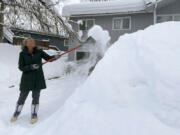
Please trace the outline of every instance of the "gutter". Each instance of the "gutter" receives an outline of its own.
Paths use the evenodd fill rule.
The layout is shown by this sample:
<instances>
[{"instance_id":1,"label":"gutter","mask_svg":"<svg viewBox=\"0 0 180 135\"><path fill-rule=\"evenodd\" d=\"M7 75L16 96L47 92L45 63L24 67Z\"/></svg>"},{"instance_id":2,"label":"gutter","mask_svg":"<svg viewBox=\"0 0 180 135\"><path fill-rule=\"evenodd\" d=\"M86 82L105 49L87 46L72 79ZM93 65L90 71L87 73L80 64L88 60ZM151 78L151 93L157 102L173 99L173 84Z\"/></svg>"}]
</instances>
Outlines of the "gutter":
<instances>
[{"instance_id":1,"label":"gutter","mask_svg":"<svg viewBox=\"0 0 180 135\"><path fill-rule=\"evenodd\" d=\"M88 17L101 16L106 16L119 15L127 15L132 14L145 13L153 13L146 10L141 10L139 11L132 11L124 12L110 13L106 13L92 14L85 14L71 15L70 18L83 17Z\"/></svg>"},{"instance_id":2,"label":"gutter","mask_svg":"<svg viewBox=\"0 0 180 135\"><path fill-rule=\"evenodd\" d=\"M157 0L154 2L150 2L146 3L145 0L144 0L146 7L147 12L148 11L152 11L153 15L153 23L156 24L157 22L157 9L159 0Z\"/></svg>"}]
</instances>

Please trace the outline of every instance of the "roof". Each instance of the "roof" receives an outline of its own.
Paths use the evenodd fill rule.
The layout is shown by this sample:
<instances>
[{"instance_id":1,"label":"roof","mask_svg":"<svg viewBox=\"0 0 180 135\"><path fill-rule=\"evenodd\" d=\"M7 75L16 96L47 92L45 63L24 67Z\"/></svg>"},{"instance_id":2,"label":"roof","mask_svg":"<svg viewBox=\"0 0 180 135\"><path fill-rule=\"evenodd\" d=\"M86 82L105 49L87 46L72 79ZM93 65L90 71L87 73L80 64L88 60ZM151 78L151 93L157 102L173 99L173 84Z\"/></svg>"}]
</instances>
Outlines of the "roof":
<instances>
[{"instance_id":1,"label":"roof","mask_svg":"<svg viewBox=\"0 0 180 135\"><path fill-rule=\"evenodd\" d=\"M109 0L111 1L97 2L84 2L75 4L67 5L64 7L62 12L63 16L73 16L80 15L97 14L105 14L118 13L131 12L144 11L146 9L146 5L147 3L155 1L156 0Z\"/></svg>"},{"instance_id":2,"label":"roof","mask_svg":"<svg viewBox=\"0 0 180 135\"><path fill-rule=\"evenodd\" d=\"M3 33L5 38L11 43L13 42L14 33L9 29L5 27L3 29L4 32Z\"/></svg>"},{"instance_id":3,"label":"roof","mask_svg":"<svg viewBox=\"0 0 180 135\"><path fill-rule=\"evenodd\" d=\"M62 11L62 15L66 17L74 16L87 15L107 14L122 13L130 13L145 12L149 12L149 10L145 10L149 7L152 7L157 2L160 4L162 4L174 1L174 0L137 0L107 0L109 1L104 1L88 2L84 2L73 4L68 5L64 6Z\"/></svg>"},{"instance_id":4,"label":"roof","mask_svg":"<svg viewBox=\"0 0 180 135\"><path fill-rule=\"evenodd\" d=\"M63 36L56 34L49 33L37 31L32 30L28 30L24 29L11 27L12 32L13 30L16 31L26 32L29 33L41 35L46 35L47 36L61 38L68 38L65 36Z\"/></svg>"}]
</instances>

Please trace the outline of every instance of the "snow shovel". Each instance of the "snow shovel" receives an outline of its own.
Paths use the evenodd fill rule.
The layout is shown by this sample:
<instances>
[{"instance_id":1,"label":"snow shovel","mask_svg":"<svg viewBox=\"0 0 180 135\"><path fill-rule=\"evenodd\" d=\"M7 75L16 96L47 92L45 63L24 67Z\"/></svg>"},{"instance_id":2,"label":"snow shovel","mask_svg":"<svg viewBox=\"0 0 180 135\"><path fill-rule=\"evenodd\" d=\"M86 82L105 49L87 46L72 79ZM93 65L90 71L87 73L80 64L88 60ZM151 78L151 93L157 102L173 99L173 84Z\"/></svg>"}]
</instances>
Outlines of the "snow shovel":
<instances>
[{"instance_id":1,"label":"snow shovel","mask_svg":"<svg viewBox=\"0 0 180 135\"><path fill-rule=\"evenodd\" d=\"M63 56L81 47L87 44L90 44L95 43L95 39L90 36L86 41L81 43L81 45L75 47L61 54L58 55ZM54 58L49 59L48 61L46 61L43 63L41 64L43 65L56 59Z\"/></svg>"}]
</instances>

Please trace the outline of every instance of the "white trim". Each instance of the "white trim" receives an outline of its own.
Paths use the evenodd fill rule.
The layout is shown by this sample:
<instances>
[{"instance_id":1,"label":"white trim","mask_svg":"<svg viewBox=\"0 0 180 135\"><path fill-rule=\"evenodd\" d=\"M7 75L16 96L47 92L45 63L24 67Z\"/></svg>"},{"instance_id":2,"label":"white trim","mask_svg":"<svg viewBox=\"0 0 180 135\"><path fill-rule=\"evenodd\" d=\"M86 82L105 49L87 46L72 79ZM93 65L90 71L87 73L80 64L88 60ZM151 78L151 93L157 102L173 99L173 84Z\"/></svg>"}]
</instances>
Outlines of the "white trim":
<instances>
[{"instance_id":1,"label":"white trim","mask_svg":"<svg viewBox=\"0 0 180 135\"><path fill-rule=\"evenodd\" d=\"M65 42L69 39L64 39L64 47L66 47L71 46L69 44L65 44Z\"/></svg>"},{"instance_id":2,"label":"white trim","mask_svg":"<svg viewBox=\"0 0 180 135\"><path fill-rule=\"evenodd\" d=\"M77 21L82 20L82 22L85 21L85 25L86 29L85 29L87 32L87 22L88 20L92 20L95 26L95 19L93 18L90 18L86 19L80 19ZM81 24L78 24L78 31L80 31L79 25Z\"/></svg>"},{"instance_id":3,"label":"white trim","mask_svg":"<svg viewBox=\"0 0 180 135\"><path fill-rule=\"evenodd\" d=\"M131 16L127 16L123 17L114 17L112 20L112 30L131 30L132 28L132 23ZM129 29L123 29L123 27L119 29L115 29L114 26L114 20L116 20L117 19L123 19L121 20L125 19L129 19L130 20ZM123 23L122 24L123 26Z\"/></svg>"}]
</instances>

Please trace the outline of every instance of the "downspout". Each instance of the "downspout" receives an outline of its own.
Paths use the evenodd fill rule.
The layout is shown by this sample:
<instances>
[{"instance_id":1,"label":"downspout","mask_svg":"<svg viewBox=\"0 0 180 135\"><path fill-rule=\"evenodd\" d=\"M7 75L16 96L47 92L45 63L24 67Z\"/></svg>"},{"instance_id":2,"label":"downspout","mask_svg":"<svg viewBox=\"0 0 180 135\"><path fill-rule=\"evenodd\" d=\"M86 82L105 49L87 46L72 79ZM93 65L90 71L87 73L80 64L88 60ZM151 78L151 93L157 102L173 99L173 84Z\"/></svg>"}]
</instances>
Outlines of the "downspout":
<instances>
[{"instance_id":1,"label":"downspout","mask_svg":"<svg viewBox=\"0 0 180 135\"><path fill-rule=\"evenodd\" d=\"M154 13L153 11L154 17L154 24L158 23L157 22L157 8L158 4L157 0L156 1L154 7Z\"/></svg>"}]
</instances>

